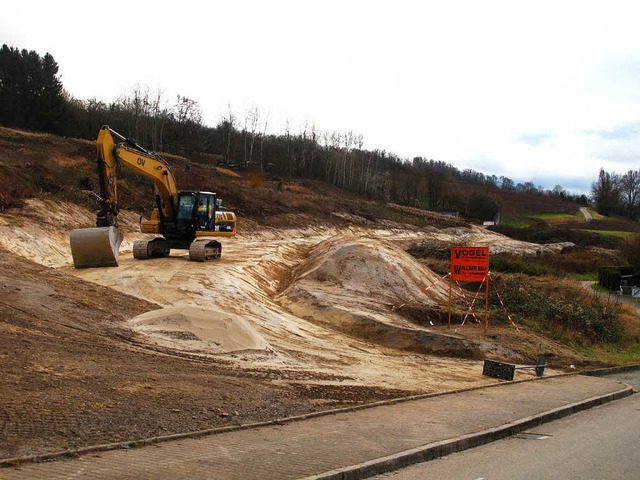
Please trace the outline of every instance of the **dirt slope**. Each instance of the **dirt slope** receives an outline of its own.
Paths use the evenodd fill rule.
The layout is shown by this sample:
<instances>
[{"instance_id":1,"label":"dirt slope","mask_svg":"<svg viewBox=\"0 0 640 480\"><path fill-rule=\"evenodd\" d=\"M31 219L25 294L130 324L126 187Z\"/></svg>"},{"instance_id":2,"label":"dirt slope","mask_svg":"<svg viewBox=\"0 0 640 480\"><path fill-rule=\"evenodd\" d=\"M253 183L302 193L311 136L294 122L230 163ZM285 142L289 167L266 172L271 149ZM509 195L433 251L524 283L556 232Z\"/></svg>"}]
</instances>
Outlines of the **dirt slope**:
<instances>
[{"instance_id":1,"label":"dirt slope","mask_svg":"<svg viewBox=\"0 0 640 480\"><path fill-rule=\"evenodd\" d=\"M246 372L240 375L224 362L193 362L181 357L162 355L138 346L139 338L124 326L130 316L158 308L158 306L92 283L85 282L65 273L37 265L4 251L0 257L0 289L1 295L0 348L3 370L0 380L0 456L5 457L105 442L158 435L179 430L194 430L212 425L264 419L309 410L310 404L289 388L275 386Z\"/></svg>"}]
</instances>

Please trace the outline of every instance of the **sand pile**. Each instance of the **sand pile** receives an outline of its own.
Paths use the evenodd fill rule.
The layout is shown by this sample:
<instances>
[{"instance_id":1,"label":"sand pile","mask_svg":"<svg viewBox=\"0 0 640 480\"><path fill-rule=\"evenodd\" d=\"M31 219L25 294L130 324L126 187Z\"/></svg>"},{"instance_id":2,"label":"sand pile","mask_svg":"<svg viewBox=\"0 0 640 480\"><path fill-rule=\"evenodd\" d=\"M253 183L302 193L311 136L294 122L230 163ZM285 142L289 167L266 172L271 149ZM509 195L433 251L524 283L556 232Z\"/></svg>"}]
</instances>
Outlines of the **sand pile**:
<instances>
[{"instance_id":1,"label":"sand pile","mask_svg":"<svg viewBox=\"0 0 640 480\"><path fill-rule=\"evenodd\" d=\"M373 343L396 349L426 353L471 357L479 356L479 346L458 337L437 333L408 321L392 311L392 307L410 299L413 305L422 305L426 310L444 308L448 305L446 280L426 293L421 293L421 289L439 280L440 276L422 266L402 250L391 243L362 238L347 240L334 238L321 243L298 269L292 283L276 298L280 304L298 317Z\"/></svg>"},{"instance_id":2,"label":"sand pile","mask_svg":"<svg viewBox=\"0 0 640 480\"><path fill-rule=\"evenodd\" d=\"M212 354L218 354L254 350L267 350L269 346L265 339L255 331L251 325L241 317L218 310L206 310L188 306L165 308L148 312L131 319L130 324L134 330L146 336L151 342L161 346L194 352Z\"/></svg>"},{"instance_id":3,"label":"sand pile","mask_svg":"<svg viewBox=\"0 0 640 480\"><path fill-rule=\"evenodd\" d=\"M340 295L348 296L353 295L358 302L365 302L371 306L377 305L380 310L385 311L404 300L417 296L415 301L430 305L442 304L446 306L447 298L446 283L442 282L425 295L420 292L422 288L438 281L440 277L391 242L385 242L364 238L356 238L348 240L334 238L321 243L312 251L307 260L300 265L294 275L295 280L283 295L290 296L293 290L302 290L310 292L328 288Z\"/></svg>"}]
</instances>

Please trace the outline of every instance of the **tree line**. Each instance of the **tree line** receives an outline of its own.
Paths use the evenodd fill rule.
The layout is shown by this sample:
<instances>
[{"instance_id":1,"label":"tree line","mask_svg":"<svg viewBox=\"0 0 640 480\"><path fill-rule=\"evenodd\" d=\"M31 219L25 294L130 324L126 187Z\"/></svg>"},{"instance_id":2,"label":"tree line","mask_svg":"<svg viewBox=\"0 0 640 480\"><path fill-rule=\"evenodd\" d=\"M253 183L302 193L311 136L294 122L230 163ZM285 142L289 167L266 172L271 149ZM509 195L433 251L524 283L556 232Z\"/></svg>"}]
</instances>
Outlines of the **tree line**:
<instances>
[{"instance_id":1,"label":"tree line","mask_svg":"<svg viewBox=\"0 0 640 480\"><path fill-rule=\"evenodd\" d=\"M618 214L637 221L640 217L640 169L636 170L629 170L623 174L612 172L608 172L600 168L599 176L597 180L592 184L591 191L593 201L598 213L605 215Z\"/></svg>"},{"instance_id":2,"label":"tree line","mask_svg":"<svg viewBox=\"0 0 640 480\"><path fill-rule=\"evenodd\" d=\"M100 126L105 124L155 151L179 154L198 161L210 161L230 168L249 169L281 176L320 180L365 196L431 210L457 210L472 217L491 219L500 208L500 197L487 192L512 191L535 195L545 195L573 202L587 203L587 197L569 193L561 186L546 190L529 182L517 184L509 177L489 175L470 169L461 170L448 163L419 157L408 160L383 150L365 150L363 136L355 132L319 131L310 123L294 129L288 122L281 133L272 132L269 116L255 105L238 116L229 105L216 126L206 126L203 121L201 108L196 100L180 95L171 100L163 93L138 86L111 103L96 99L77 99L65 91L58 77L58 65L50 54L41 57L34 51L20 50L4 45L0 51L0 124L54 133L66 136L94 139ZM468 184L471 188L460 188L459 181Z\"/></svg>"}]
</instances>

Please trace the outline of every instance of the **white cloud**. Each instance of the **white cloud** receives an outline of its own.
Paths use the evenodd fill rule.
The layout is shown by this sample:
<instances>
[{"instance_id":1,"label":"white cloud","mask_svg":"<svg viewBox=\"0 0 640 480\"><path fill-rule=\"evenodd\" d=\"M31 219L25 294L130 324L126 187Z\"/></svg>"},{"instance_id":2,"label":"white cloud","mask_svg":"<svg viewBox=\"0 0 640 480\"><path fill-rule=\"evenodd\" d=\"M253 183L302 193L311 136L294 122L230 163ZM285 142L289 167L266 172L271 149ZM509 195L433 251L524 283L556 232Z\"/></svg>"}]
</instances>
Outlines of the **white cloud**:
<instances>
[{"instance_id":1,"label":"white cloud","mask_svg":"<svg viewBox=\"0 0 640 480\"><path fill-rule=\"evenodd\" d=\"M273 128L281 130L287 117L295 126L313 122L320 128L363 132L367 148L381 148L408 157L420 155L516 178L575 179L587 188L601 166L619 171L639 166L634 156L640 146L637 136L613 141L596 133L640 121L640 39L636 28L640 5L632 1L565 1L561 2L463 1L440 2L386 1L278 1L194 2L147 1L98 3L82 1L23 1L4 4L0 25L3 43L53 54L60 65L64 85L75 97L111 100L138 83L163 90L172 99L178 92L200 101L207 122L216 124L229 102L239 115L253 103L270 112ZM537 144L522 142L528 136L545 134Z\"/></svg>"}]
</instances>

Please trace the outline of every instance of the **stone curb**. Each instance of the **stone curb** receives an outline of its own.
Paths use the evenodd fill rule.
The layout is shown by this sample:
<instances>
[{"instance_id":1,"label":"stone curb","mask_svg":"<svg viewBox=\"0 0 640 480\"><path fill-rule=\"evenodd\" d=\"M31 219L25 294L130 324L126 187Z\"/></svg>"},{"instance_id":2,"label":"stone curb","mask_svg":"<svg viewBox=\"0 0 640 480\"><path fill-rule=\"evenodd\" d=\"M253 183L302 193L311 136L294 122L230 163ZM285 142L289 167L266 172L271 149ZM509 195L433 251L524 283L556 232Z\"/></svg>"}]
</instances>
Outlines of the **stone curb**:
<instances>
[{"instance_id":1,"label":"stone curb","mask_svg":"<svg viewBox=\"0 0 640 480\"><path fill-rule=\"evenodd\" d=\"M631 371L640 370L640 365L629 365L627 366L621 366L604 368L592 370L581 372L581 374L589 376L604 376L612 374L623 373Z\"/></svg>"},{"instance_id":2,"label":"stone curb","mask_svg":"<svg viewBox=\"0 0 640 480\"><path fill-rule=\"evenodd\" d=\"M560 407L537 415L528 417L500 426L450 439L437 442L359 464L346 467L307 477L302 480L358 480L404 468L411 465L427 461L499 440L542 424L562 418L581 411L632 395L634 390L628 386L622 390Z\"/></svg>"}]
</instances>

